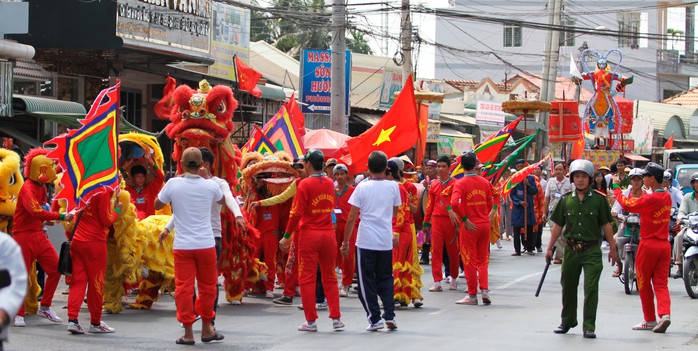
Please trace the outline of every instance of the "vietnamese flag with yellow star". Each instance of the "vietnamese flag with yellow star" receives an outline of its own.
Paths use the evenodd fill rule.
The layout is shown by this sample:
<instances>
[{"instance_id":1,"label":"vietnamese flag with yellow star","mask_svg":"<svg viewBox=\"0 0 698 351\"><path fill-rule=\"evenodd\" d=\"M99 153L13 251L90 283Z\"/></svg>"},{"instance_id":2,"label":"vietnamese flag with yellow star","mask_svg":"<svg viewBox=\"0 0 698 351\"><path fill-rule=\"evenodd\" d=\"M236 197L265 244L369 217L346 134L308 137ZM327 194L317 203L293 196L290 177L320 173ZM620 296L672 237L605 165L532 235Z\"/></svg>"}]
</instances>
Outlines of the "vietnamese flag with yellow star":
<instances>
[{"instance_id":1,"label":"vietnamese flag with yellow star","mask_svg":"<svg viewBox=\"0 0 698 351\"><path fill-rule=\"evenodd\" d=\"M417 110L411 74L407 79L405 85L390 109L375 125L360 135L347 140L349 153L341 158L341 161L347 165L350 174L359 174L367 169L368 157L372 151L380 150L386 153L388 157L396 156L408 150L416 145L422 130Z\"/></svg>"},{"instance_id":2,"label":"vietnamese flag with yellow star","mask_svg":"<svg viewBox=\"0 0 698 351\"><path fill-rule=\"evenodd\" d=\"M60 135L45 143L49 145L55 145L55 149L49 152L47 157L55 159L64 173L60 181L61 190L55 195L55 199L65 199L67 203L67 211L84 207L92 196L108 189L115 190L118 185L118 138L119 120L118 113L120 93L120 83L99 92L85 118L78 121L83 125L78 130L70 130L64 134Z\"/></svg>"}]
</instances>

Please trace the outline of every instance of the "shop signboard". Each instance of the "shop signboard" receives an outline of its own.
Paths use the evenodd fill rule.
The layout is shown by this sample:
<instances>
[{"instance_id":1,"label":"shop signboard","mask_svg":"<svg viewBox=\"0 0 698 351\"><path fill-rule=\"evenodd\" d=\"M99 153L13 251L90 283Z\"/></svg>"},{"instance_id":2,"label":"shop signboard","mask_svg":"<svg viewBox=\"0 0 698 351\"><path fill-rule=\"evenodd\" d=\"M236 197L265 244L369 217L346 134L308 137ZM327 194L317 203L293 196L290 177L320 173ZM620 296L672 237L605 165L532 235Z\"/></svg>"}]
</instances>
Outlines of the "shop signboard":
<instances>
[{"instance_id":1,"label":"shop signboard","mask_svg":"<svg viewBox=\"0 0 698 351\"><path fill-rule=\"evenodd\" d=\"M505 114L502 109L502 105L501 103L485 101L478 101L476 107L476 124L481 125L497 126L499 127L504 126L505 120Z\"/></svg>"},{"instance_id":2,"label":"shop signboard","mask_svg":"<svg viewBox=\"0 0 698 351\"><path fill-rule=\"evenodd\" d=\"M453 142L453 146L451 152L451 154L455 155L459 155L466 151L472 150L473 148L473 143L472 138L461 138L455 137Z\"/></svg>"},{"instance_id":3,"label":"shop signboard","mask_svg":"<svg viewBox=\"0 0 698 351\"><path fill-rule=\"evenodd\" d=\"M439 141L439 137L441 125L441 122L437 120L429 120L428 124L427 137L427 142L433 143L437 143Z\"/></svg>"},{"instance_id":4,"label":"shop signboard","mask_svg":"<svg viewBox=\"0 0 698 351\"><path fill-rule=\"evenodd\" d=\"M332 56L330 50L303 50L300 69L302 113L330 114L331 102L331 88ZM345 101L345 115L349 115L350 107L350 82L352 68L351 57L351 52L347 49L346 56L344 97Z\"/></svg>"},{"instance_id":5,"label":"shop signboard","mask_svg":"<svg viewBox=\"0 0 698 351\"><path fill-rule=\"evenodd\" d=\"M438 156L450 156L452 151L453 147L454 138L449 136L439 136L439 138L437 144L437 150Z\"/></svg>"},{"instance_id":6,"label":"shop signboard","mask_svg":"<svg viewBox=\"0 0 698 351\"><path fill-rule=\"evenodd\" d=\"M653 125L652 120L648 117L637 117L634 121L632 131L630 134L630 139L635 141L635 147L633 152L637 154L651 154L652 150L653 138Z\"/></svg>"},{"instance_id":7,"label":"shop signboard","mask_svg":"<svg viewBox=\"0 0 698 351\"><path fill-rule=\"evenodd\" d=\"M183 0L174 2L161 0L118 0L117 7L117 25L116 34L125 39L131 39L163 47L166 51L175 48L209 54L210 49L210 42L212 6L213 0Z\"/></svg>"},{"instance_id":8,"label":"shop signboard","mask_svg":"<svg viewBox=\"0 0 698 351\"><path fill-rule=\"evenodd\" d=\"M249 62L250 10L218 2L213 2L213 11L211 47L211 54L215 60L214 64L209 67L209 74L213 76L233 81L237 80L235 73L234 58L236 55L244 62ZM239 2L249 5L249 0Z\"/></svg>"},{"instance_id":9,"label":"shop signboard","mask_svg":"<svg viewBox=\"0 0 698 351\"><path fill-rule=\"evenodd\" d=\"M385 69L381 89L379 104L379 109L386 110L390 108L395 100L396 96L395 94L401 92L403 85L403 79L401 71L395 70ZM431 113L431 107L430 109L430 115Z\"/></svg>"}]
</instances>

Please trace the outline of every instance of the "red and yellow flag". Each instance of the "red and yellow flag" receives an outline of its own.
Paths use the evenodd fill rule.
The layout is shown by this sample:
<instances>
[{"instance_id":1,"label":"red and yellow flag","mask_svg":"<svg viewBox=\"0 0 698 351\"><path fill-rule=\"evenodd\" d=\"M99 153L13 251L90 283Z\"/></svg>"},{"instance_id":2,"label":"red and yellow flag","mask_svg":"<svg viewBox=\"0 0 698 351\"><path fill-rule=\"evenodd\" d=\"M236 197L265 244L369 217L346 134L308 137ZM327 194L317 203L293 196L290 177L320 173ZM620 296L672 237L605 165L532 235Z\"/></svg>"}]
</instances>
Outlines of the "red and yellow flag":
<instances>
[{"instance_id":1,"label":"red and yellow flag","mask_svg":"<svg viewBox=\"0 0 698 351\"><path fill-rule=\"evenodd\" d=\"M419 120L411 75L407 80L404 87L392 106L379 122L360 135L347 140L349 154L342 157L341 161L348 166L350 174L358 174L367 169L368 158L371 152L378 150L385 152L388 157L393 157L415 146L420 135Z\"/></svg>"},{"instance_id":2,"label":"red and yellow flag","mask_svg":"<svg viewBox=\"0 0 698 351\"><path fill-rule=\"evenodd\" d=\"M257 83L261 77L263 75L252 68L243 63L236 55L234 58L236 67L238 86L240 90L246 91L258 98L260 98L263 92L257 87Z\"/></svg>"},{"instance_id":3,"label":"red and yellow flag","mask_svg":"<svg viewBox=\"0 0 698 351\"><path fill-rule=\"evenodd\" d=\"M56 160L64 173L60 181L62 189L56 194L55 199L65 199L67 203L67 210L84 207L92 196L107 189L115 190L118 184L118 114L120 91L120 83L100 92L85 118L79 121L83 126L76 130L71 130L47 142L57 147L46 156Z\"/></svg>"}]
</instances>

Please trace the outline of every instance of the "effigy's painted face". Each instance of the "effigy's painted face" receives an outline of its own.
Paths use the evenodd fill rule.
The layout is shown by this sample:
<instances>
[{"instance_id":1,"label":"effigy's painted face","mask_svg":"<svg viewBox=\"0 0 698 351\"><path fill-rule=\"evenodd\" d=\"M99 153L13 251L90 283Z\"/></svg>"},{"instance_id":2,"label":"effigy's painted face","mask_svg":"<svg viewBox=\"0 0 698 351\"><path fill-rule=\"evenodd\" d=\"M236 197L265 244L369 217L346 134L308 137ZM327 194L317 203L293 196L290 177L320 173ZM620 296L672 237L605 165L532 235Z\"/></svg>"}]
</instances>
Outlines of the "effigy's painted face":
<instances>
[{"instance_id":1,"label":"effigy's painted face","mask_svg":"<svg viewBox=\"0 0 698 351\"><path fill-rule=\"evenodd\" d=\"M11 150L0 148L0 217L5 216L12 216L14 213L17 197L23 183L23 178L20 171L20 158L18 154Z\"/></svg>"}]
</instances>

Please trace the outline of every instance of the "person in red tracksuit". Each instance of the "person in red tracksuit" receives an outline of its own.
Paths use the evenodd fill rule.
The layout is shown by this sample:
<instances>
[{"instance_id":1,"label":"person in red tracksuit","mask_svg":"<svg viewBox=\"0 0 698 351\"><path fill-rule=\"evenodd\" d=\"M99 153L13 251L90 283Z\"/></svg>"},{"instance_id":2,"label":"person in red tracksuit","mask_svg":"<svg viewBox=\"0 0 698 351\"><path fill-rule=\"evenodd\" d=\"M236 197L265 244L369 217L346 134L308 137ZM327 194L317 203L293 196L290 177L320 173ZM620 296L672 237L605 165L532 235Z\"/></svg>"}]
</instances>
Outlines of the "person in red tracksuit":
<instances>
[{"instance_id":1,"label":"person in red tracksuit","mask_svg":"<svg viewBox=\"0 0 698 351\"><path fill-rule=\"evenodd\" d=\"M277 269L276 262L278 247L278 239L277 235L279 226L279 217L280 205L265 207L259 207L257 210L256 228L262 233L257 243L255 256L264 262L268 268L267 273L267 280L263 282L266 298L274 298L273 292Z\"/></svg>"},{"instance_id":2,"label":"person in red tracksuit","mask_svg":"<svg viewBox=\"0 0 698 351\"><path fill-rule=\"evenodd\" d=\"M135 165L130 168L130 175L133 180L133 186L127 185L125 189L130 193L132 201L136 207L138 217L141 219L155 214L154 204L158 194L164 184L164 173L157 167L152 154L148 154L145 159L149 168L151 168L154 176L153 180L146 184L148 169L141 165ZM131 163L134 161L128 161Z\"/></svg>"},{"instance_id":3,"label":"person in red tracksuit","mask_svg":"<svg viewBox=\"0 0 698 351\"><path fill-rule=\"evenodd\" d=\"M344 328L344 324L341 320L336 274L334 269L336 261L336 243L333 225L333 214L336 202L336 198L333 180L323 174L324 156L320 150L312 148L304 156L304 166L307 170L308 177L299 182L284 236L285 241L281 242L280 246L285 247L293 232L301 228L298 233L299 277L302 303L306 321L297 330L313 332L317 331L317 317L315 295L317 268L319 262L323 285L329 309L329 316L333 321L333 329L339 329Z\"/></svg>"},{"instance_id":4,"label":"person in red tracksuit","mask_svg":"<svg viewBox=\"0 0 698 351\"><path fill-rule=\"evenodd\" d=\"M668 287L668 273L670 268L671 246L668 240L671 208L672 201L670 195L661 187L664 169L658 164L651 162L645 167L643 178L644 185L652 189L652 193L646 194L639 198L628 198L622 195L619 176L614 176L613 181L614 197L626 211L640 214L640 241L635 266L636 266L637 284L645 320L632 328L635 330L652 330L656 333L664 333L670 324L670 312L671 302ZM656 295L657 303L657 312L661 319L657 323L654 300Z\"/></svg>"},{"instance_id":5,"label":"person in red tracksuit","mask_svg":"<svg viewBox=\"0 0 698 351\"><path fill-rule=\"evenodd\" d=\"M438 179L431 184L429 190L429 199L423 225L426 230L431 230L432 241L431 245L432 253L432 272L434 284L429 290L431 292L438 292L442 291L441 281L442 281L443 248L445 243L447 253L450 260L450 269L451 281L450 290L457 290L457 285L456 281L459 271L458 244L455 239L458 222L458 218L456 214L451 215L448 210L451 208L450 197L443 194L443 191L455 184L455 180L449 175L451 162L447 156L441 156L437 161L437 173Z\"/></svg>"},{"instance_id":6,"label":"person in red tracksuit","mask_svg":"<svg viewBox=\"0 0 698 351\"><path fill-rule=\"evenodd\" d=\"M335 191L337 198L337 202L335 210L336 219L336 223L337 259L337 263L342 271L342 280L339 293L341 297L347 297L352 284L355 271L355 254L356 232L356 225L350 236L350 247L349 254L346 258L339 252L339 248L344 239L345 233L344 233L347 220L351 207L348 201L354 191L355 187L347 184L348 174L348 170L346 166L342 164L337 164L333 170L333 175L337 183Z\"/></svg>"},{"instance_id":7,"label":"person in red tracksuit","mask_svg":"<svg viewBox=\"0 0 698 351\"><path fill-rule=\"evenodd\" d=\"M469 296L456 302L457 304L478 305L477 295L478 285L480 286L483 303L488 306L491 302L488 287L488 274L490 231L490 213L493 208L493 194L491 184L484 178L474 173L474 168L479 162L474 152L470 151L461 156L461 165L465 172L464 177L457 181L454 187L451 200L452 210L461 218L460 233L460 249Z\"/></svg>"},{"instance_id":8,"label":"person in red tracksuit","mask_svg":"<svg viewBox=\"0 0 698 351\"><path fill-rule=\"evenodd\" d=\"M113 206L111 202L112 191L104 191L93 196L80 215L80 220L77 224L70 249L73 269L71 287L68 298L68 331L73 334L81 334L85 332L78 322L78 315L87 289L87 303L90 314L89 333L114 333L114 329L101 320L103 300L103 291L107 257L107 237L109 233L109 229L113 224L121 210L122 205L117 201Z\"/></svg>"},{"instance_id":9,"label":"person in red tracksuit","mask_svg":"<svg viewBox=\"0 0 698 351\"><path fill-rule=\"evenodd\" d=\"M51 307L54 294L60 279L60 275L57 270L58 264L58 255L54 247L43 230L44 221L69 221L73 219L73 214L46 211L42 206L48 202L46 183L52 183L56 178L54 162L46 157L49 151L42 148L36 148L29 151L25 157L24 176L26 180L20 190L13 219L14 223L13 238L21 248L27 271L31 271L32 264L37 260L47 275L40 308L37 312L38 316L60 324L62 321ZM15 327L26 327L24 302L18 312L14 322Z\"/></svg>"}]
</instances>

